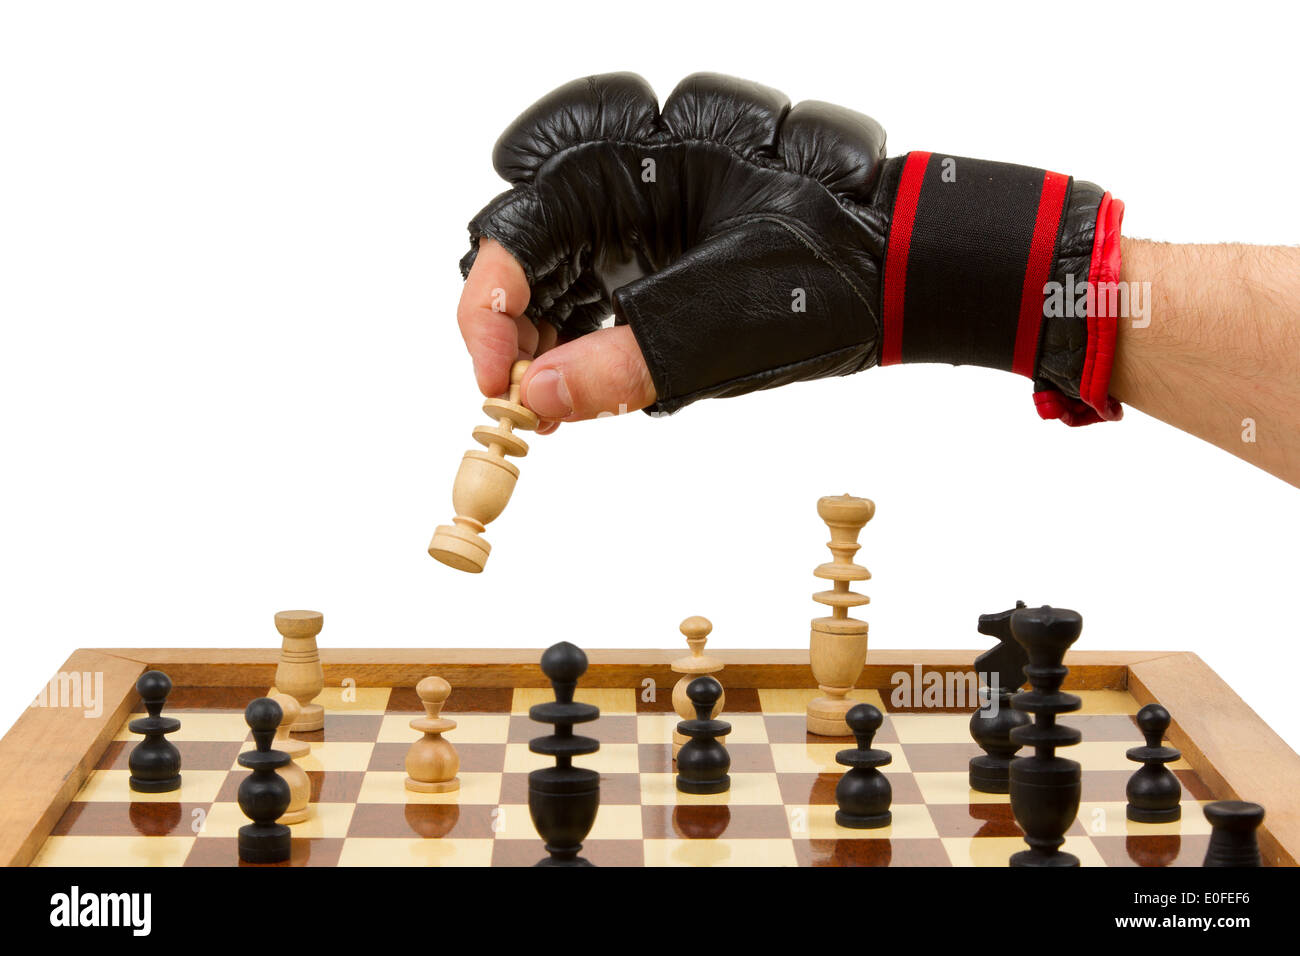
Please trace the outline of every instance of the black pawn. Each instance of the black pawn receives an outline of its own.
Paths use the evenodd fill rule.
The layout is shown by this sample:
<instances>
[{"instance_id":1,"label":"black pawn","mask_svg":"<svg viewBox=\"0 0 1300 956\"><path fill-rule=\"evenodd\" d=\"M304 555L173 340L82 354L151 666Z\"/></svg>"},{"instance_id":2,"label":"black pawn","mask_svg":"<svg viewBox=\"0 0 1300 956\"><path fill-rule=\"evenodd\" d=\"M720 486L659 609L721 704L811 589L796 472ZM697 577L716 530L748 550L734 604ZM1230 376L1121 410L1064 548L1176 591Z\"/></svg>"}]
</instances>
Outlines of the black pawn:
<instances>
[{"instance_id":1,"label":"black pawn","mask_svg":"<svg viewBox=\"0 0 1300 956\"><path fill-rule=\"evenodd\" d=\"M1243 801L1220 801L1206 804L1203 812L1213 828L1203 866L1208 867L1258 867L1262 865L1256 832L1264 818L1265 812L1263 807L1257 804Z\"/></svg>"},{"instance_id":2,"label":"black pawn","mask_svg":"<svg viewBox=\"0 0 1300 956\"><path fill-rule=\"evenodd\" d=\"M872 748L872 740L884 721L880 710L869 703L858 703L848 711L845 719L857 742L857 747L839 751L836 755L837 763L851 768L842 775L835 792L838 809L835 816L837 824L848 828L869 829L888 826L892 820L891 804L892 788L888 779L878 768L892 762L892 755L886 751Z\"/></svg>"},{"instance_id":3,"label":"black pawn","mask_svg":"<svg viewBox=\"0 0 1300 956\"><path fill-rule=\"evenodd\" d=\"M1126 815L1129 820L1145 823L1164 823L1178 821L1181 817L1181 784L1177 777L1165 764L1180 759L1181 753L1175 748L1162 746L1162 741L1171 723L1171 716L1165 708L1155 702L1142 707L1137 715L1137 723L1146 740L1145 746L1131 748L1126 753L1127 759L1144 764L1129 779L1126 789L1127 802Z\"/></svg>"},{"instance_id":4,"label":"black pawn","mask_svg":"<svg viewBox=\"0 0 1300 956\"><path fill-rule=\"evenodd\" d=\"M131 790L144 793L158 793L178 790L181 785L181 756L177 747L163 736L181 729L181 722L176 718L159 716L173 685L167 675L160 671L150 670L141 675L135 685L149 716L132 720L128 729L134 733L143 734L145 738L132 749L128 761L130 772L129 785Z\"/></svg>"},{"instance_id":5,"label":"black pawn","mask_svg":"<svg viewBox=\"0 0 1300 956\"><path fill-rule=\"evenodd\" d=\"M677 724L678 732L689 738L682 746L677 757L676 788L681 792L695 794L717 794L729 790L730 757L725 747L717 738L731 733L731 726L728 722L710 718L723 692L721 684L713 677L705 675L692 680L687 686L686 693L696 711L696 718L684 720Z\"/></svg>"},{"instance_id":6,"label":"black pawn","mask_svg":"<svg viewBox=\"0 0 1300 956\"><path fill-rule=\"evenodd\" d=\"M1011 616L1011 629L1016 640L1024 647L1029 659L1024 671L1033 689L1014 695L1011 706L1034 715L1034 722L1011 731L1013 742L1034 748L1032 755L1013 758L1009 773L1009 796L1014 818L1024 832L1029 849L1012 855L1010 865L1014 867L1078 867L1078 857L1060 850L1066 832L1076 818L1081 796L1081 764L1056 755L1056 748L1077 744L1081 739L1080 730L1055 723L1058 715L1080 709L1081 698L1060 690L1069 670L1063 665L1064 654L1081 633L1082 619L1077 612L1045 606L1038 608L1019 608Z\"/></svg>"},{"instance_id":7,"label":"black pawn","mask_svg":"<svg viewBox=\"0 0 1300 956\"><path fill-rule=\"evenodd\" d=\"M292 762L289 754L270 748L273 737L283 717L282 709L276 701L263 697L252 701L245 710L245 719L252 731L256 749L239 754L238 763L253 772L240 783L237 795L239 807L253 822L242 826L238 832L238 853L241 860L252 863L273 863L289 860L291 846L289 826L275 822L287 811L291 798L290 786L275 770Z\"/></svg>"},{"instance_id":8,"label":"black pawn","mask_svg":"<svg viewBox=\"0 0 1300 956\"><path fill-rule=\"evenodd\" d=\"M972 715L969 726L972 738L986 753L970 758L968 769L969 787L979 792L1003 794L1009 792L1009 767L1021 745L1011 739L1013 729L1030 723L1028 715L1011 707L1011 699L1024 682L1024 667L1027 662L1026 650L1012 637L1010 619L1015 610L1025 607L1024 602L1017 602L1017 608L998 613L981 615L978 624L979 633L998 638L998 644L975 658L975 669L980 685L980 707Z\"/></svg>"},{"instance_id":9,"label":"black pawn","mask_svg":"<svg viewBox=\"0 0 1300 956\"><path fill-rule=\"evenodd\" d=\"M530 740L529 748L531 752L555 757L556 765L532 771L529 775L529 810L534 826L544 840L549 857L539 862L537 866L590 866L590 862L577 855L595 820L599 805L599 772L572 766L572 757L598 752L600 743L592 738L573 734L573 724L595 721L599 716L599 709L593 705L574 701L577 681L588 668L588 659L581 649L568 642L561 642L547 649L541 657L541 669L552 685L556 700L532 706L529 715L532 720L554 726L554 733Z\"/></svg>"}]
</instances>

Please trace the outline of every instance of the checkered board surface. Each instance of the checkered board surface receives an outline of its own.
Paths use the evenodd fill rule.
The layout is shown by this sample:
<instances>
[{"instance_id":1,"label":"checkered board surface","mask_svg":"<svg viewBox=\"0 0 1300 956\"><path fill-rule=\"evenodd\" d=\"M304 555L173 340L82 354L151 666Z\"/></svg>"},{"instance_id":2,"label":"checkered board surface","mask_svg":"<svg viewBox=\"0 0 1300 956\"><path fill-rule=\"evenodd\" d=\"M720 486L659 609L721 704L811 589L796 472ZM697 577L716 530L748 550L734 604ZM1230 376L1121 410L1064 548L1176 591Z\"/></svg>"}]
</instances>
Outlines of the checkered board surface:
<instances>
[{"instance_id":1,"label":"checkered board surface","mask_svg":"<svg viewBox=\"0 0 1300 956\"><path fill-rule=\"evenodd\" d=\"M834 789L841 771L833 756L853 740L809 736L802 715L815 690L727 689L725 717L734 728L726 743L732 759L730 792L712 796L681 795L674 786L670 738L677 719L666 692L647 702L634 689L580 689L577 697L601 707L601 718L583 730L601 740L600 752L576 761L601 772L601 806L582 856L599 865L784 865L1005 866L1010 854L1025 847L1005 796L976 793L967 786L967 759L980 752L968 735L968 713L898 711L873 690L854 692L887 714L875 745L892 752L893 825L881 830L848 830L834 824ZM312 743L312 753L298 760L312 781L313 817L293 827L292 865L531 865L545 855L527 809L527 772L548 762L528 751L528 739L546 731L526 717L530 705L552 699L550 689L454 689L443 713L459 723L447 736L459 751L461 789L450 794L420 795L404 789L404 756L418 735L407 723L423 710L412 688L332 688L317 698L327 710L323 731L298 735ZM246 821L236 803L237 787L247 772L235 763L239 752L252 746L242 714L246 703L269 689L177 687L164 711L184 724L171 738L183 754L182 788L167 794L134 794L128 787L127 757L136 737L123 726L39 852L36 865L237 866L236 831ZM1200 808L1211 794L1185 762L1171 764L1184 786L1183 820L1175 824L1134 824L1125 820L1124 787L1136 765L1125 759L1125 749L1142 743L1133 718L1139 704L1123 691L1082 691L1083 710L1061 720L1082 730L1084 742L1067 753L1083 765L1082 805L1064 846L1089 866L1201 865L1210 831Z\"/></svg>"}]
</instances>

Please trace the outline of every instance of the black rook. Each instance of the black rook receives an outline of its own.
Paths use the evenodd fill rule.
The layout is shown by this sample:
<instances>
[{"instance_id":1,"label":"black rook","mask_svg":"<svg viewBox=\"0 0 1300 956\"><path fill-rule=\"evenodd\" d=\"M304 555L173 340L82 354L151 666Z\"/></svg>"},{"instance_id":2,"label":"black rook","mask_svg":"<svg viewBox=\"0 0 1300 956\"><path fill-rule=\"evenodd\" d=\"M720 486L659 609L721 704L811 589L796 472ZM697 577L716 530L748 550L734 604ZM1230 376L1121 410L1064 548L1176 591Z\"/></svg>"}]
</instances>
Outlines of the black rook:
<instances>
[{"instance_id":1,"label":"black rook","mask_svg":"<svg viewBox=\"0 0 1300 956\"><path fill-rule=\"evenodd\" d=\"M1204 813L1213 828L1203 867L1260 867L1262 863L1256 833L1264 818L1265 812L1263 807L1255 803L1228 800L1209 803L1204 808Z\"/></svg>"}]
</instances>

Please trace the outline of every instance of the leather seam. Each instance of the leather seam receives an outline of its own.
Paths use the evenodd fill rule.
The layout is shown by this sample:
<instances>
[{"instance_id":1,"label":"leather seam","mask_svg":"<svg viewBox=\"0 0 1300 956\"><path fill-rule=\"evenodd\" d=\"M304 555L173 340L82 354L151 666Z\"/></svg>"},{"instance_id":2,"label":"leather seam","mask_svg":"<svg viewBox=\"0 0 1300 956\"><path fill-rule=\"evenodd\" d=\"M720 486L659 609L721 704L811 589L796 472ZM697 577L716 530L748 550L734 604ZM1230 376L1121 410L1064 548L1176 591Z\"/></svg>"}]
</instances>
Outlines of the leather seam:
<instances>
[{"instance_id":1,"label":"leather seam","mask_svg":"<svg viewBox=\"0 0 1300 956\"><path fill-rule=\"evenodd\" d=\"M869 298L858 286L853 277L841 268L827 252L801 229L797 220L793 220L776 213L766 213L738 215L722 221L717 229L708 236L709 240L724 232L728 224L740 225L755 222L771 222L786 229L790 233L809 251L838 274L855 297L862 303L876 328L877 336L881 334L880 319Z\"/></svg>"}]
</instances>

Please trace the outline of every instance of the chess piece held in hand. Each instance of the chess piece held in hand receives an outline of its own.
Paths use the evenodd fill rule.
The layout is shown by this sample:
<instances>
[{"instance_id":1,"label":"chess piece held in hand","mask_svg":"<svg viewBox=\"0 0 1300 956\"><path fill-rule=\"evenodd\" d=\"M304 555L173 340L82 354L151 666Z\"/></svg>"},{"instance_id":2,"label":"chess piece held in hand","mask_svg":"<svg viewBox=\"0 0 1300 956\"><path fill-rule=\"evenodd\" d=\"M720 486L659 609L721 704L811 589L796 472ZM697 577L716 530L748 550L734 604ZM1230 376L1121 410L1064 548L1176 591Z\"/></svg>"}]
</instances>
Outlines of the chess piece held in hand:
<instances>
[{"instance_id":1,"label":"chess piece held in hand","mask_svg":"<svg viewBox=\"0 0 1300 956\"><path fill-rule=\"evenodd\" d=\"M512 367L508 398L488 398L483 405L483 411L496 422L495 426L480 425L474 429L473 436L486 450L469 450L464 455L453 486L453 504L456 514L451 525L438 525L428 549L430 555L450 567L472 573L482 572L492 547L482 536L486 526L503 512L514 490L520 470L505 456L524 457L530 447L514 433L514 429L535 430L539 424L538 416L520 403L520 383L530 362L517 360Z\"/></svg>"},{"instance_id":2,"label":"chess piece held in hand","mask_svg":"<svg viewBox=\"0 0 1300 956\"><path fill-rule=\"evenodd\" d=\"M831 616L812 619L810 639L810 665L822 695L807 704L807 729L809 733L825 736L847 736L850 732L845 716L857 702L847 697L861 673L866 661L868 624L848 616L848 609L869 603L869 597L849 590L849 582L869 580L871 572L851 560L860 547L857 538L862 528L874 516L875 504L869 499L844 495L824 497L818 500L817 512L830 528L831 540L827 545L835 558L813 570L816 577L834 582L833 589L814 593L813 599L832 608Z\"/></svg>"}]
</instances>

